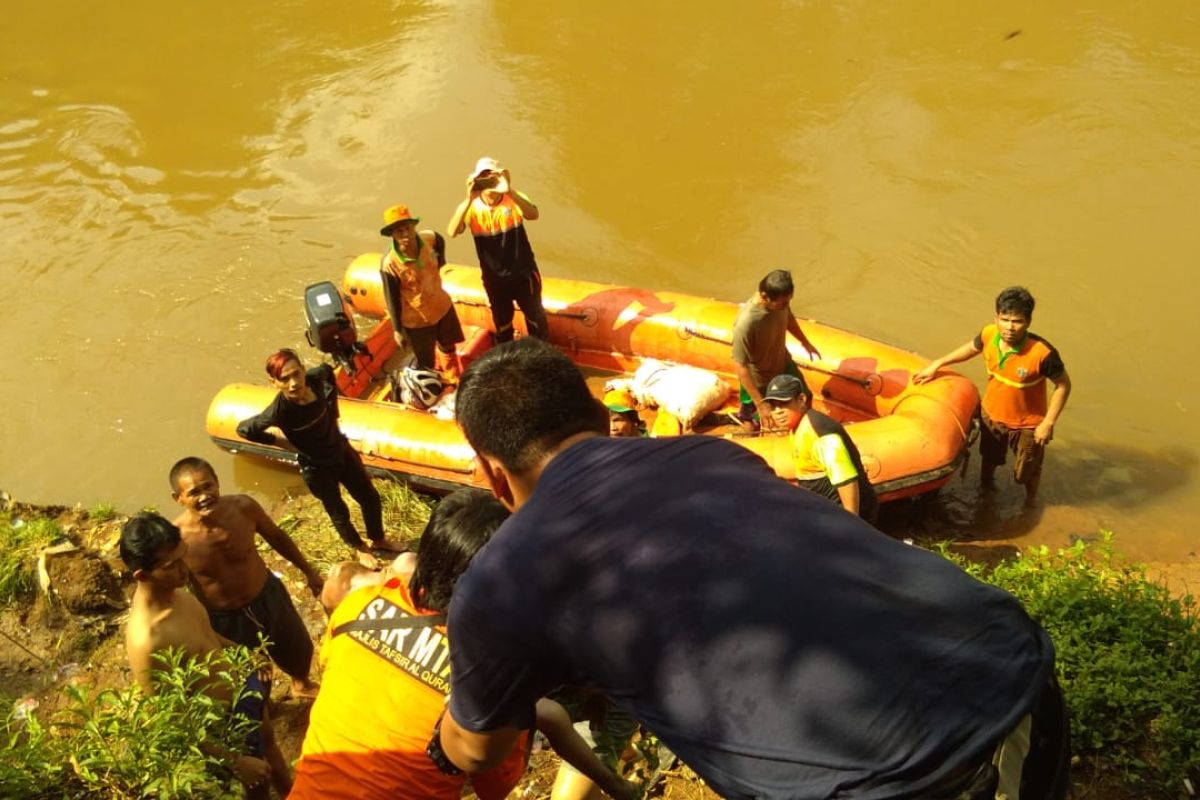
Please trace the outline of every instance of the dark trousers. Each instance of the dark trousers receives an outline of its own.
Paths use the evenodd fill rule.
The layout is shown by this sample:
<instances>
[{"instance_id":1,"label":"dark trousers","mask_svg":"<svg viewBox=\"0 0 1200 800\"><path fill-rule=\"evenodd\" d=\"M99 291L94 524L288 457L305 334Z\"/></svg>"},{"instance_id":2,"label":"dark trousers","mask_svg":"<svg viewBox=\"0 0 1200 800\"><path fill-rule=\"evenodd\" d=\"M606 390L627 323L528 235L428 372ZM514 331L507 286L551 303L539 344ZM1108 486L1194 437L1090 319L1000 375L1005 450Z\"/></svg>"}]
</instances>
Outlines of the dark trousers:
<instances>
[{"instance_id":1,"label":"dark trousers","mask_svg":"<svg viewBox=\"0 0 1200 800\"><path fill-rule=\"evenodd\" d=\"M548 319L542 303L542 282L540 274L536 269L528 276L503 278L496 276L485 269L482 273L482 281L491 309L497 343L512 341L514 337L513 325L514 303L522 312L525 317L529 335L548 340Z\"/></svg>"},{"instance_id":2,"label":"dark trousers","mask_svg":"<svg viewBox=\"0 0 1200 800\"><path fill-rule=\"evenodd\" d=\"M364 543L351 520L349 509L341 495L340 486L344 486L350 495L360 506L366 527L368 538L374 542L384 539L381 500L356 451L346 446L340 465L306 465L301 468L301 474L311 493L321 502L339 535L345 543L353 548L361 547Z\"/></svg>"}]
</instances>

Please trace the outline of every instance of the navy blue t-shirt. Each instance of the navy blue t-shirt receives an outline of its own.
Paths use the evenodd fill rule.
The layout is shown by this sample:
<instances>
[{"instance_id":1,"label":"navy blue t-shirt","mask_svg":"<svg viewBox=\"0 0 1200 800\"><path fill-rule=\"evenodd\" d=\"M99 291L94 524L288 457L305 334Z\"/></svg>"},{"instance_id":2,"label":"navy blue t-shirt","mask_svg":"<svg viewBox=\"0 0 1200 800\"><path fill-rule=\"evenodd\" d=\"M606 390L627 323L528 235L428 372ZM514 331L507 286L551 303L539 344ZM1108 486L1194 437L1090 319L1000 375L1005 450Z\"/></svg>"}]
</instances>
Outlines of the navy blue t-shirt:
<instances>
[{"instance_id":1,"label":"navy blue t-shirt","mask_svg":"<svg viewBox=\"0 0 1200 800\"><path fill-rule=\"evenodd\" d=\"M667 439L587 439L552 459L528 502L497 531L456 585L449 616L452 662L450 711L458 723L471 731L530 727L535 700L563 682L593 681L621 708L635 716L723 796L733 798L889 798L913 795L963 767L980 762L1032 706L1053 668L1051 641L1009 594L971 578L942 557L892 540L825 499L778 480L761 459L733 443L702 435Z\"/></svg>"}]
</instances>

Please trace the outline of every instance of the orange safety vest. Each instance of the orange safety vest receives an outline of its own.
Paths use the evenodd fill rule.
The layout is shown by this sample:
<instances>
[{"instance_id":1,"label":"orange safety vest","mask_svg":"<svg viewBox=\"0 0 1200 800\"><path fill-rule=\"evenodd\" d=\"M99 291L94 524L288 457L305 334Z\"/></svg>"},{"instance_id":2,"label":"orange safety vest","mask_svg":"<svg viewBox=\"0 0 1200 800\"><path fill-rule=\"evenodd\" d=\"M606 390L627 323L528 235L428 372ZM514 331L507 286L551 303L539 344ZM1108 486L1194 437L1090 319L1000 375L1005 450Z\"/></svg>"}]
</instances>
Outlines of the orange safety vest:
<instances>
[{"instance_id":1,"label":"orange safety vest","mask_svg":"<svg viewBox=\"0 0 1200 800\"><path fill-rule=\"evenodd\" d=\"M444 710L450 675L449 645L444 626L431 624L432 613L416 611L406 585L396 578L382 585L364 587L348 594L331 616L320 654L323 670L320 692L311 709L310 721L296 768L291 800L388 800L399 797L409 800L457 800L467 776L443 774L425 753L433 731ZM492 800L505 798L523 774L527 755L527 734L500 768L471 778L477 796ZM359 621L381 622L380 629L356 629L334 634L342 624Z\"/></svg>"},{"instance_id":2,"label":"orange safety vest","mask_svg":"<svg viewBox=\"0 0 1200 800\"><path fill-rule=\"evenodd\" d=\"M407 261L398 253L394 242L382 259L381 270L396 278L399 283L399 294L398 303L400 310L399 326L407 328L421 328L435 326L452 306L452 300L442 285L434 235L429 232L419 232L418 237L418 252L415 260Z\"/></svg>"},{"instance_id":3,"label":"orange safety vest","mask_svg":"<svg viewBox=\"0 0 1200 800\"><path fill-rule=\"evenodd\" d=\"M1044 360L1054 352L1054 348L1042 338L1032 333L1027 334L1016 350L1008 350L1000 337L998 327L994 323L983 328L979 336L981 350L988 374L988 381L982 401L982 408L987 417L1011 428L1034 428L1043 420L1047 411L1046 376L1041 373Z\"/></svg>"}]
</instances>

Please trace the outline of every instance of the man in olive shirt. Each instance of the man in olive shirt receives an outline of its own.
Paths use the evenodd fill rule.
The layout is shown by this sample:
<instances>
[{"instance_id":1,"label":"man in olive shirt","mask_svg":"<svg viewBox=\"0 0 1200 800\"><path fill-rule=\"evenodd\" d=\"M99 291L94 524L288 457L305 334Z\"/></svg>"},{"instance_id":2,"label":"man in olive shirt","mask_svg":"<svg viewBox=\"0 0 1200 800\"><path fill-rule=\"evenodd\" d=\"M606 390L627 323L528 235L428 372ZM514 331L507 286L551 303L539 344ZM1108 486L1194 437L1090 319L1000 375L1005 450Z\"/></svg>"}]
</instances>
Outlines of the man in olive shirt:
<instances>
[{"instance_id":1,"label":"man in olive shirt","mask_svg":"<svg viewBox=\"0 0 1200 800\"><path fill-rule=\"evenodd\" d=\"M755 296L740 307L732 332L732 355L734 370L741 384L739 420L749 427L757 428L760 422L770 425L771 409L763 400L763 391L772 378L779 374L799 374L787 348L786 337L789 332L800 342L813 360L820 359L820 353L803 332L789 307L794 294L794 284L790 271L774 270L762 278Z\"/></svg>"}]
</instances>

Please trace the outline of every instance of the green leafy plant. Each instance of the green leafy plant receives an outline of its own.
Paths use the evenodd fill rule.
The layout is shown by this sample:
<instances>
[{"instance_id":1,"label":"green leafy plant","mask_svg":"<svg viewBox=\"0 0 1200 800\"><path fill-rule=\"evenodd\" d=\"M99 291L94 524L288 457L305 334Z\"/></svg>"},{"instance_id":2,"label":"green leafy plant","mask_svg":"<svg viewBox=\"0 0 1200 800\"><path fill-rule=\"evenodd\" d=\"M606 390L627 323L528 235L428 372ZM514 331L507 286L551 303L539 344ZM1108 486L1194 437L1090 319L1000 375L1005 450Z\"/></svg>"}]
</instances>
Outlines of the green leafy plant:
<instances>
[{"instance_id":1,"label":"green leafy plant","mask_svg":"<svg viewBox=\"0 0 1200 800\"><path fill-rule=\"evenodd\" d=\"M35 567L38 551L63 535L60 527L52 520L41 518L27 520L7 515L0 519L0 606L5 606L32 595L36 587Z\"/></svg>"},{"instance_id":2,"label":"green leafy plant","mask_svg":"<svg viewBox=\"0 0 1200 800\"><path fill-rule=\"evenodd\" d=\"M0 785L5 787L5 797L36 799L55 797L81 800L156 797L165 800L221 800L241 797L244 791L232 773L229 756L243 750L245 738L258 723L230 712L231 703L221 697L239 697L248 676L257 668L257 656L245 648L231 648L209 658L194 660L175 650L163 654L164 669L155 672L156 693L148 696L135 687L94 692L67 685L68 705L46 725L31 715L23 720L8 719L0 731L0 740L9 745L0 755Z\"/></svg>"},{"instance_id":3,"label":"green leafy plant","mask_svg":"<svg viewBox=\"0 0 1200 800\"><path fill-rule=\"evenodd\" d=\"M1123 782L1137 796L1175 797L1185 790L1184 779L1197 786L1200 775L1200 617L1192 596L1176 597L1162 584L1148 578L1143 567L1125 562L1113 552L1111 533L1105 532L1099 544L1091 547L1080 541L1066 549L1031 548L1019 557L990 568L955 558L967 571L1014 594L1051 636L1057 650L1057 669L1071 715L1073 746L1077 754L1092 761L1100 771Z\"/></svg>"},{"instance_id":4,"label":"green leafy plant","mask_svg":"<svg viewBox=\"0 0 1200 800\"><path fill-rule=\"evenodd\" d=\"M86 511L87 516L90 521L97 523L104 523L116 518L118 514L116 508L112 504L101 502Z\"/></svg>"}]
</instances>

